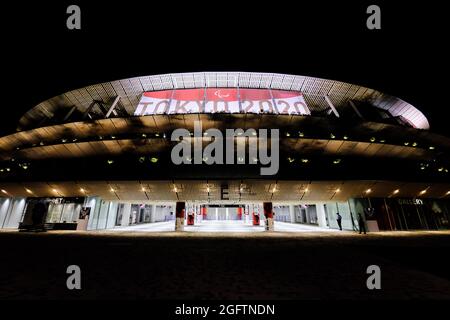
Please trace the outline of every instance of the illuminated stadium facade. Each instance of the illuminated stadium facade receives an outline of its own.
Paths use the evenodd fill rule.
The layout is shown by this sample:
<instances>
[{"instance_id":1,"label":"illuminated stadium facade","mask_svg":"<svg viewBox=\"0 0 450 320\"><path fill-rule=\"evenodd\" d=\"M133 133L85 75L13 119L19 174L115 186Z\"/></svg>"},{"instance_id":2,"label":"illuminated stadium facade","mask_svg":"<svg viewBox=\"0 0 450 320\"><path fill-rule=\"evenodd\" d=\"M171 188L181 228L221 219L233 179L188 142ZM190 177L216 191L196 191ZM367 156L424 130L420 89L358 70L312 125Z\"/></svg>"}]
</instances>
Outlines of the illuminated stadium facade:
<instances>
[{"instance_id":1,"label":"illuminated stadium facade","mask_svg":"<svg viewBox=\"0 0 450 320\"><path fill-rule=\"evenodd\" d=\"M422 112L407 102L375 90L343 82L293 75L235 72L207 72L148 76L103 83L71 91L45 101L31 109L20 119L17 132L0 138L0 228L26 229L42 220L46 228L88 230L130 230L158 224L179 230L205 226L210 220L231 221L236 224L266 226L266 230L277 230L278 225L287 230L291 224L315 227L319 230L337 229L336 212L341 213L343 230L359 230L357 215L361 214L369 231L388 230L435 230L449 228L450 207L449 160L450 138L430 132L429 122ZM243 155L233 154L233 163L212 163L203 153L200 163L194 164L194 154L184 157L181 164L172 163L171 152L177 143L170 138L175 130L181 128L193 133L198 122L202 128L202 138L183 139L191 144L199 141L203 148L213 141L207 131L215 128L223 133L231 129L255 130L246 138L235 131L233 145L252 140L261 142L261 130L279 130L279 165L274 175L261 175L262 160L248 151Z\"/></svg>"}]
</instances>

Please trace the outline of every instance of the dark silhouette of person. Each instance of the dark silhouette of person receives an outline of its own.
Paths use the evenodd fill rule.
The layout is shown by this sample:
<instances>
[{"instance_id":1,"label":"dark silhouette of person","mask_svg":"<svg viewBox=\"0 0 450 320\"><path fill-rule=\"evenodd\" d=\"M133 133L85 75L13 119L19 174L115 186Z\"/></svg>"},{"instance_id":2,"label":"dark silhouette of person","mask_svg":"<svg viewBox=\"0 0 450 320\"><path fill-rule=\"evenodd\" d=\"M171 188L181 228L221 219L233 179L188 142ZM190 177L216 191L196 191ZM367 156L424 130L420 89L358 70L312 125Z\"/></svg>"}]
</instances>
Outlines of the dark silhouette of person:
<instances>
[{"instance_id":1,"label":"dark silhouette of person","mask_svg":"<svg viewBox=\"0 0 450 320\"><path fill-rule=\"evenodd\" d=\"M337 213L337 219L336 217L337 223L338 225L340 230L342 231L342 217L339 213L338 211Z\"/></svg>"},{"instance_id":2,"label":"dark silhouette of person","mask_svg":"<svg viewBox=\"0 0 450 320\"><path fill-rule=\"evenodd\" d=\"M366 233L366 228L365 223L363 217L361 213L358 213L358 220L359 230L359 234L363 233L361 232L363 231L365 235Z\"/></svg>"}]
</instances>

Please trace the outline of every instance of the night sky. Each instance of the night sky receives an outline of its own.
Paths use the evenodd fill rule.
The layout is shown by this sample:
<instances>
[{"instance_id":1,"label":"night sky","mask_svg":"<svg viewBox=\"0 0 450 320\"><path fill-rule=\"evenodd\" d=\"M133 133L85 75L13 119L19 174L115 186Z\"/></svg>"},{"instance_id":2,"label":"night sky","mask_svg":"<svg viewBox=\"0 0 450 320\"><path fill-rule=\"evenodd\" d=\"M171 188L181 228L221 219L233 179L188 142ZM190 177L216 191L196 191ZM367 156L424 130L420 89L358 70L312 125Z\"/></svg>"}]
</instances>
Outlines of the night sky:
<instances>
[{"instance_id":1,"label":"night sky","mask_svg":"<svg viewBox=\"0 0 450 320\"><path fill-rule=\"evenodd\" d=\"M429 118L432 130L449 136L450 130L447 126L448 104L447 74L449 58L447 13L441 1L427 1L427 7L411 1L398 1L394 4L380 1L308 1L276 1L271 4L261 1L192 2L176 4L168 1L158 4L154 1L96 1L75 1L42 1L30 3L18 2L2 9L1 27L3 88L2 111L0 133L13 132L21 115L39 102L70 90L96 83L152 74L203 71L244 71L285 73L319 77L359 84L397 96L418 107ZM82 31L69 31L66 27L66 7L71 4L79 4L82 12ZM366 27L366 7L371 4L379 4L382 11L382 29L370 31Z\"/></svg>"}]
</instances>

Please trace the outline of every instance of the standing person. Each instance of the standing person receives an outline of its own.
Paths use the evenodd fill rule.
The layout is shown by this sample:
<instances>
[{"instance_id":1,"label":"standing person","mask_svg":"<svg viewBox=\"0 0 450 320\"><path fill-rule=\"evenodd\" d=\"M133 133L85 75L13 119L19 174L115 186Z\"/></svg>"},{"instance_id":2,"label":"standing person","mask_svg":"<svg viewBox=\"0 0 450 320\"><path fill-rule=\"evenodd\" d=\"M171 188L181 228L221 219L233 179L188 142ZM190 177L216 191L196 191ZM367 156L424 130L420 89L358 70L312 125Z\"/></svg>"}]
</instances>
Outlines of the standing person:
<instances>
[{"instance_id":1,"label":"standing person","mask_svg":"<svg viewBox=\"0 0 450 320\"><path fill-rule=\"evenodd\" d=\"M342 232L342 217L339 213L338 211L337 213L337 223L339 227L339 228Z\"/></svg>"},{"instance_id":2,"label":"standing person","mask_svg":"<svg viewBox=\"0 0 450 320\"><path fill-rule=\"evenodd\" d=\"M358 213L358 221L359 229L359 233L360 235L363 230L364 234L366 234L366 230L365 223L363 217L361 213Z\"/></svg>"}]
</instances>

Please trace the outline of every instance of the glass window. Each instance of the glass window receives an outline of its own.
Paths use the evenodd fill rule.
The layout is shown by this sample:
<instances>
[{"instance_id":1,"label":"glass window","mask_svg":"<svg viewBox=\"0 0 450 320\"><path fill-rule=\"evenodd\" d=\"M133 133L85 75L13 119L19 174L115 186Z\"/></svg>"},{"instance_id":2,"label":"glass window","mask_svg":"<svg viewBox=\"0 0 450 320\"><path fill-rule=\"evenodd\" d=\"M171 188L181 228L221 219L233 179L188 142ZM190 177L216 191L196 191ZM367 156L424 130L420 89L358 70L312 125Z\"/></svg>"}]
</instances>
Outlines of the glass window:
<instances>
[{"instance_id":1,"label":"glass window","mask_svg":"<svg viewBox=\"0 0 450 320\"><path fill-rule=\"evenodd\" d=\"M48 212L46 220L47 223L59 223L60 221L63 208L63 204L55 203L51 202L49 206Z\"/></svg>"}]
</instances>

